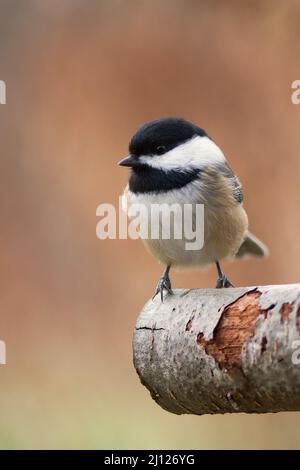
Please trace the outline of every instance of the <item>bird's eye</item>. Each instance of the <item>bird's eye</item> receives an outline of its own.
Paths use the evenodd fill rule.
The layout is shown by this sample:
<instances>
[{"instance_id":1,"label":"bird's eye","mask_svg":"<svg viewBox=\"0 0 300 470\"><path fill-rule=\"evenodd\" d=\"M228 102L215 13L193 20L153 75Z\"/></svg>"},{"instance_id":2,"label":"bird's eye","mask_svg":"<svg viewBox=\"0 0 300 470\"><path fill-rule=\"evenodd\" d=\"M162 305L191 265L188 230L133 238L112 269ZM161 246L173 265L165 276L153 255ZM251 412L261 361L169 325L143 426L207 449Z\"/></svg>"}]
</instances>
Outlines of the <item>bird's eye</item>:
<instances>
[{"instance_id":1,"label":"bird's eye","mask_svg":"<svg viewBox=\"0 0 300 470\"><path fill-rule=\"evenodd\" d=\"M161 154L165 153L166 149L166 147L162 145L158 146L157 146L156 150L156 154L159 155L163 155Z\"/></svg>"}]
</instances>

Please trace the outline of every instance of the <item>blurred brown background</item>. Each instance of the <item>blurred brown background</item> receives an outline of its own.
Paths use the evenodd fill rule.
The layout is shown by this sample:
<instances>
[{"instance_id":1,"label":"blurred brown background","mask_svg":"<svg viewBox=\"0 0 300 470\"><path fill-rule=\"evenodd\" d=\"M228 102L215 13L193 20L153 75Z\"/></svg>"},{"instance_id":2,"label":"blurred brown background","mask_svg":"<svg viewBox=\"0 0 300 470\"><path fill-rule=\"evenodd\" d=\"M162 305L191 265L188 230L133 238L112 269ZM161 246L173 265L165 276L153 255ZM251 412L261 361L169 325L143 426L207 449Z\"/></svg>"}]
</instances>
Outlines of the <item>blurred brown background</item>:
<instances>
[{"instance_id":1,"label":"blurred brown background","mask_svg":"<svg viewBox=\"0 0 300 470\"><path fill-rule=\"evenodd\" d=\"M229 276L237 285L299 282L299 235L300 107L291 103L291 82L300 78L300 6L298 1L266 0L255 1L129 0L0 0L0 78L7 84L7 104L0 106L1 295L0 338L7 344L7 365L0 367L0 448L300 448L300 414L213 416L173 416L158 408L140 383L132 365L131 340L136 318L142 306L152 293L161 271L159 264L147 254L139 241L99 241L95 236L97 204L104 202L117 204L128 174L115 163L126 154L129 138L139 125L155 118L172 115L182 116L205 128L220 145L243 183L251 230L268 244L271 254L266 261L254 260L225 266ZM175 287L214 286L215 274L213 269L206 272L179 273L172 276Z\"/></svg>"}]
</instances>

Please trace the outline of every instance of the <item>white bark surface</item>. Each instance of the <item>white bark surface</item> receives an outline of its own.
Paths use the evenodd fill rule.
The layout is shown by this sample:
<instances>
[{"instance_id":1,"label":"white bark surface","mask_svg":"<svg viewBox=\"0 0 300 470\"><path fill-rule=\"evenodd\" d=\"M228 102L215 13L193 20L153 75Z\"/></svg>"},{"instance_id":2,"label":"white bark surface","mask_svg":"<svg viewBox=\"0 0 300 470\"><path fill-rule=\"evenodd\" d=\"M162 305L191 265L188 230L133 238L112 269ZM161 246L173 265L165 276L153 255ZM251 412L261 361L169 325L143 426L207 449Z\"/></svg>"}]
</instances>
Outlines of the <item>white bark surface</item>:
<instances>
[{"instance_id":1,"label":"white bark surface","mask_svg":"<svg viewBox=\"0 0 300 470\"><path fill-rule=\"evenodd\" d=\"M162 304L158 296L146 304L137 321L133 342L134 356L134 364L141 381L150 392L153 399L165 410L178 414L196 414L238 412L257 413L300 410L300 337L300 285L284 285L242 288L176 290L173 296L168 295Z\"/></svg>"}]
</instances>

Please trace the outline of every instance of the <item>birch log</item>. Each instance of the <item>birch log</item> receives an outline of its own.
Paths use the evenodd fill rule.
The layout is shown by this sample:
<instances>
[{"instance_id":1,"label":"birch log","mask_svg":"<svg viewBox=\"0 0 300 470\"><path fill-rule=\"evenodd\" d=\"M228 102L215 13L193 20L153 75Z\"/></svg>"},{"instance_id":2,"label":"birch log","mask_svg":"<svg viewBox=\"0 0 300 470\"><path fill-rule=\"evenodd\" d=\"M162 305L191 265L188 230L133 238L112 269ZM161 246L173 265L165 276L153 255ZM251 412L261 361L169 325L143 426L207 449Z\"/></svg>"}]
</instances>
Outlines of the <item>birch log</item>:
<instances>
[{"instance_id":1,"label":"birch log","mask_svg":"<svg viewBox=\"0 0 300 470\"><path fill-rule=\"evenodd\" d=\"M173 295L166 296L162 304L158 296L146 304L137 321L133 343L135 367L143 385L149 390L153 399L164 409L175 414L187 413L200 415L204 414L236 412L258 413L300 410L300 284L241 288L176 290Z\"/></svg>"}]
</instances>

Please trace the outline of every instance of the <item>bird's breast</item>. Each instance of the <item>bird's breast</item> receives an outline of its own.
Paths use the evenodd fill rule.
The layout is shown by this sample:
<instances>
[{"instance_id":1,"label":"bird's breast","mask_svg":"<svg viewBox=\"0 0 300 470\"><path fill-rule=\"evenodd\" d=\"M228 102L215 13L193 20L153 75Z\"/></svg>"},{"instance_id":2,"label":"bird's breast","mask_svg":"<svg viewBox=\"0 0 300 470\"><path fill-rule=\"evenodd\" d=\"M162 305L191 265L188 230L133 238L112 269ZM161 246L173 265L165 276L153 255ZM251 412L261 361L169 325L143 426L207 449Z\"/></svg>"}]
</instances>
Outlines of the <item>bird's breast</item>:
<instances>
[{"instance_id":1,"label":"bird's breast","mask_svg":"<svg viewBox=\"0 0 300 470\"><path fill-rule=\"evenodd\" d=\"M213 175L209 173L203 175L182 187L162 192L150 192L136 193L130 190L129 186L124 190L123 203L130 217L130 208L139 206L143 209L136 220L138 224L143 223L148 236L144 241L147 248L153 255L165 264L172 264L178 266L204 266L217 260L234 256L242 242L247 228L247 217L242 205L235 199L232 185L228 178L221 175ZM192 214L192 219L188 221L189 226L192 231L203 230L203 247L197 251L186 249L184 210L185 206L189 206L188 217ZM203 222L201 228L195 216L201 214L201 211L196 211L197 204L203 207ZM163 238L164 222L170 223L169 238ZM160 218L151 218L151 212L153 208L160 209ZM178 237L178 223L182 223L182 236ZM150 236L153 228L155 233L160 235L154 239ZM163 209L173 208L173 212L165 213Z\"/></svg>"}]
</instances>

